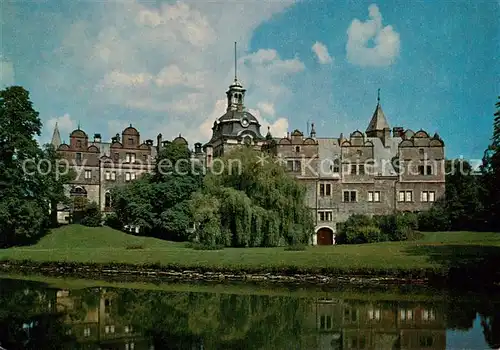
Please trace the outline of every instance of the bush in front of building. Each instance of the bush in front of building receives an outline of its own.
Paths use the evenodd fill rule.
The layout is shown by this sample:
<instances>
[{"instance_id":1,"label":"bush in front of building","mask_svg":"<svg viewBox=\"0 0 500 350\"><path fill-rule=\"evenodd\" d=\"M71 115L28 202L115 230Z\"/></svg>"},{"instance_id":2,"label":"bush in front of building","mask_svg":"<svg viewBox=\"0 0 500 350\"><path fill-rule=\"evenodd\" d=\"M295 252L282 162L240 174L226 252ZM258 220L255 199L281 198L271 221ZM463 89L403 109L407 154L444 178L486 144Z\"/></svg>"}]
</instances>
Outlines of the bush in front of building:
<instances>
[{"instance_id":1,"label":"bush in front of building","mask_svg":"<svg viewBox=\"0 0 500 350\"><path fill-rule=\"evenodd\" d=\"M370 217L365 215L355 214L350 216L348 220L340 225L338 234L336 240L338 244L355 244L372 243L388 241L399 241L412 240L419 237L418 230L418 218L416 214L410 213L398 213L387 215Z\"/></svg>"},{"instance_id":2,"label":"bush in front of building","mask_svg":"<svg viewBox=\"0 0 500 350\"><path fill-rule=\"evenodd\" d=\"M102 214L97 203L93 202L92 202L87 205L83 211L82 216L80 222L82 225L90 227L95 227L102 226Z\"/></svg>"}]
</instances>

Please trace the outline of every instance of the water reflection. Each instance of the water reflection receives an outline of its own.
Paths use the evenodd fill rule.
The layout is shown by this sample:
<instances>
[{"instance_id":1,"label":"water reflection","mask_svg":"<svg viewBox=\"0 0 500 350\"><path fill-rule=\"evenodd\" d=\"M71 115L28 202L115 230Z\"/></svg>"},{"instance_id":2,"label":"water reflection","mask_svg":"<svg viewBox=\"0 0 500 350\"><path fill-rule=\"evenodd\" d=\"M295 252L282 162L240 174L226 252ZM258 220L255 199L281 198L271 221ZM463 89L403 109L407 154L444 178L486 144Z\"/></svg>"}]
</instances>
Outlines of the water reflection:
<instances>
[{"instance_id":1,"label":"water reflection","mask_svg":"<svg viewBox=\"0 0 500 350\"><path fill-rule=\"evenodd\" d=\"M261 295L243 295L216 293L174 292L109 288L65 289L53 289L37 283L11 280L0 280L0 345L7 349L205 349L446 349L448 329L471 330L478 314L482 322L482 337L476 348L483 348L485 343L492 348L500 347L499 303L463 300L457 297L450 297L439 302L414 302L391 300L361 300L347 297L342 299L333 298L324 292L322 298Z\"/></svg>"}]
</instances>

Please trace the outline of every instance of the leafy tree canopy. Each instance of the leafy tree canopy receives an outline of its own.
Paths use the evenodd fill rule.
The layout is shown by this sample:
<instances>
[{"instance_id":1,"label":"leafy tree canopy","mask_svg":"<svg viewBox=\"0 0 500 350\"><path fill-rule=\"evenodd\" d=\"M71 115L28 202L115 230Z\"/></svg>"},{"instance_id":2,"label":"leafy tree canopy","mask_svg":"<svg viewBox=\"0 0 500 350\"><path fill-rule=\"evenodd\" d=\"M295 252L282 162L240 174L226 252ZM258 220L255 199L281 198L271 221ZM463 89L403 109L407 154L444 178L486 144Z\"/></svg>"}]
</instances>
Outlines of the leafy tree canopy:
<instances>
[{"instance_id":1,"label":"leafy tree canopy","mask_svg":"<svg viewBox=\"0 0 500 350\"><path fill-rule=\"evenodd\" d=\"M291 244L306 243L313 228L313 222L310 209L305 206L306 188L294 178L288 175L282 166L274 162L273 158L268 157L264 163L258 161L263 154L249 148L242 148L229 153L218 162L214 163L213 170L206 176L202 190L194 196L191 205L197 227L195 238L206 244L222 244L226 246L246 247L265 246L277 246Z\"/></svg>"}]
</instances>

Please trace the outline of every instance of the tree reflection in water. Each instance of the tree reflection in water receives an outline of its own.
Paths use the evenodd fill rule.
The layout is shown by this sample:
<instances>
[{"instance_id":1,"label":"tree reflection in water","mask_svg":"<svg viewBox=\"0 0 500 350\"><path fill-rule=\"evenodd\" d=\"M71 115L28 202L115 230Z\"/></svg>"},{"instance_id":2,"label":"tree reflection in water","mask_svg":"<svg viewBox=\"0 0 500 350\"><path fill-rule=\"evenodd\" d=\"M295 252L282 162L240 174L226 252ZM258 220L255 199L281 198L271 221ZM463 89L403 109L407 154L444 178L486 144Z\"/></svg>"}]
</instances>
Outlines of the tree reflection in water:
<instances>
[{"instance_id":1,"label":"tree reflection in water","mask_svg":"<svg viewBox=\"0 0 500 350\"><path fill-rule=\"evenodd\" d=\"M52 289L37 283L2 279L0 286L0 345L7 349L117 349L135 350L146 349L375 349L392 349L415 348L442 349L446 348L446 329L470 330L476 317L480 315L485 340L492 349L500 346L499 304L476 298L467 300L451 295L439 302L420 302L371 300L370 296L359 301L345 294L345 299L335 299L324 292L319 298L317 292L312 292L310 297L184 292L175 292L106 288L63 290Z\"/></svg>"}]
</instances>

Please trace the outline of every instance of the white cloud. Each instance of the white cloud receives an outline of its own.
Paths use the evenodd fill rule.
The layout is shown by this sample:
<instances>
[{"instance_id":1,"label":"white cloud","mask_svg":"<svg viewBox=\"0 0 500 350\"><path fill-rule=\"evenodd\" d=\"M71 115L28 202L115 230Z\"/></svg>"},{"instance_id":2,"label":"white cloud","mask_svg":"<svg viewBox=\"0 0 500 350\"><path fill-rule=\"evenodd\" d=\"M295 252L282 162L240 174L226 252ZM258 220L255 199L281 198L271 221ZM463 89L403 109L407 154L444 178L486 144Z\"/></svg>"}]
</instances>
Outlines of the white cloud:
<instances>
[{"instance_id":1,"label":"white cloud","mask_svg":"<svg viewBox=\"0 0 500 350\"><path fill-rule=\"evenodd\" d=\"M0 88L10 86L14 84L15 74L14 67L13 63L5 59L0 56Z\"/></svg>"},{"instance_id":2,"label":"white cloud","mask_svg":"<svg viewBox=\"0 0 500 350\"><path fill-rule=\"evenodd\" d=\"M225 113L225 92L234 75L233 42L238 40L238 76L247 90L246 106L250 109L249 100L264 101L274 108L274 103L286 104L286 99L292 96L285 80L304 70L306 66L296 57L281 59L276 50L271 48L249 53L247 49L254 29L274 15L293 5L294 0L263 2L210 2L189 0L155 6L151 4L132 0L125 2L98 2L94 5L99 7L99 21L91 23L77 22L67 29L67 36L57 54L72 71L81 71L87 84L95 86L89 99L96 109L117 106L136 110L138 115L149 116L125 121L134 123L143 135L162 133L165 139L177 136L180 131L192 142L209 140L214 119ZM55 76L51 82L65 82ZM270 110L263 107L263 112L269 114ZM63 69L55 74L66 74Z\"/></svg>"},{"instance_id":3,"label":"white cloud","mask_svg":"<svg viewBox=\"0 0 500 350\"><path fill-rule=\"evenodd\" d=\"M400 49L400 34L396 32L391 25L383 27L382 22L382 16L376 4L373 4L368 7L370 20L363 22L355 18L351 23L347 31L348 37L346 47L347 59L350 63L361 66L388 66L394 63L399 55Z\"/></svg>"},{"instance_id":4,"label":"white cloud","mask_svg":"<svg viewBox=\"0 0 500 350\"><path fill-rule=\"evenodd\" d=\"M48 135L52 136L56 123L57 123L61 138L64 140L72 131L76 129L76 125L75 121L67 113L62 116L52 118L48 120L45 124L45 128Z\"/></svg>"},{"instance_id":5,"label":"white cloud","mask_svg":"<svg viewBox=\"0 0 500 350\"><path fill-rule=\"evenodd\" d=\"M277 119L273 122L269 121L269 119L262 116L260 110L256 109L249 109L249 112L254 115L261 125L261 132L264 137L267 133L269 127L270 134L274 137L282 137L286 136L288 130L289 124L288 119L283 117Z\"/></svg>"},{"instance_id":6,"label":"white cloud","mask_svg":"<svg viewBox=\"0 0 500 350\"><path fill-rule=\"evenodd\" d=\"M315 53L318 60L321 64L325 64L332 63L333 60L328 51L328 48L323 43L317 42L312 46L312 51Z\"/></svg>"},{"instance_id":7,"label":"white cloud","mask_svg":"<svg viewBox=\"0 0 500 350\"><path fill-rule=\"evenodd\" d=\"M275 111L274 104L266 102L260 102L257 104L257 108L263 112L265 114L269 116L273 116L275 115Z\"/></svg>"}]
</instances>

